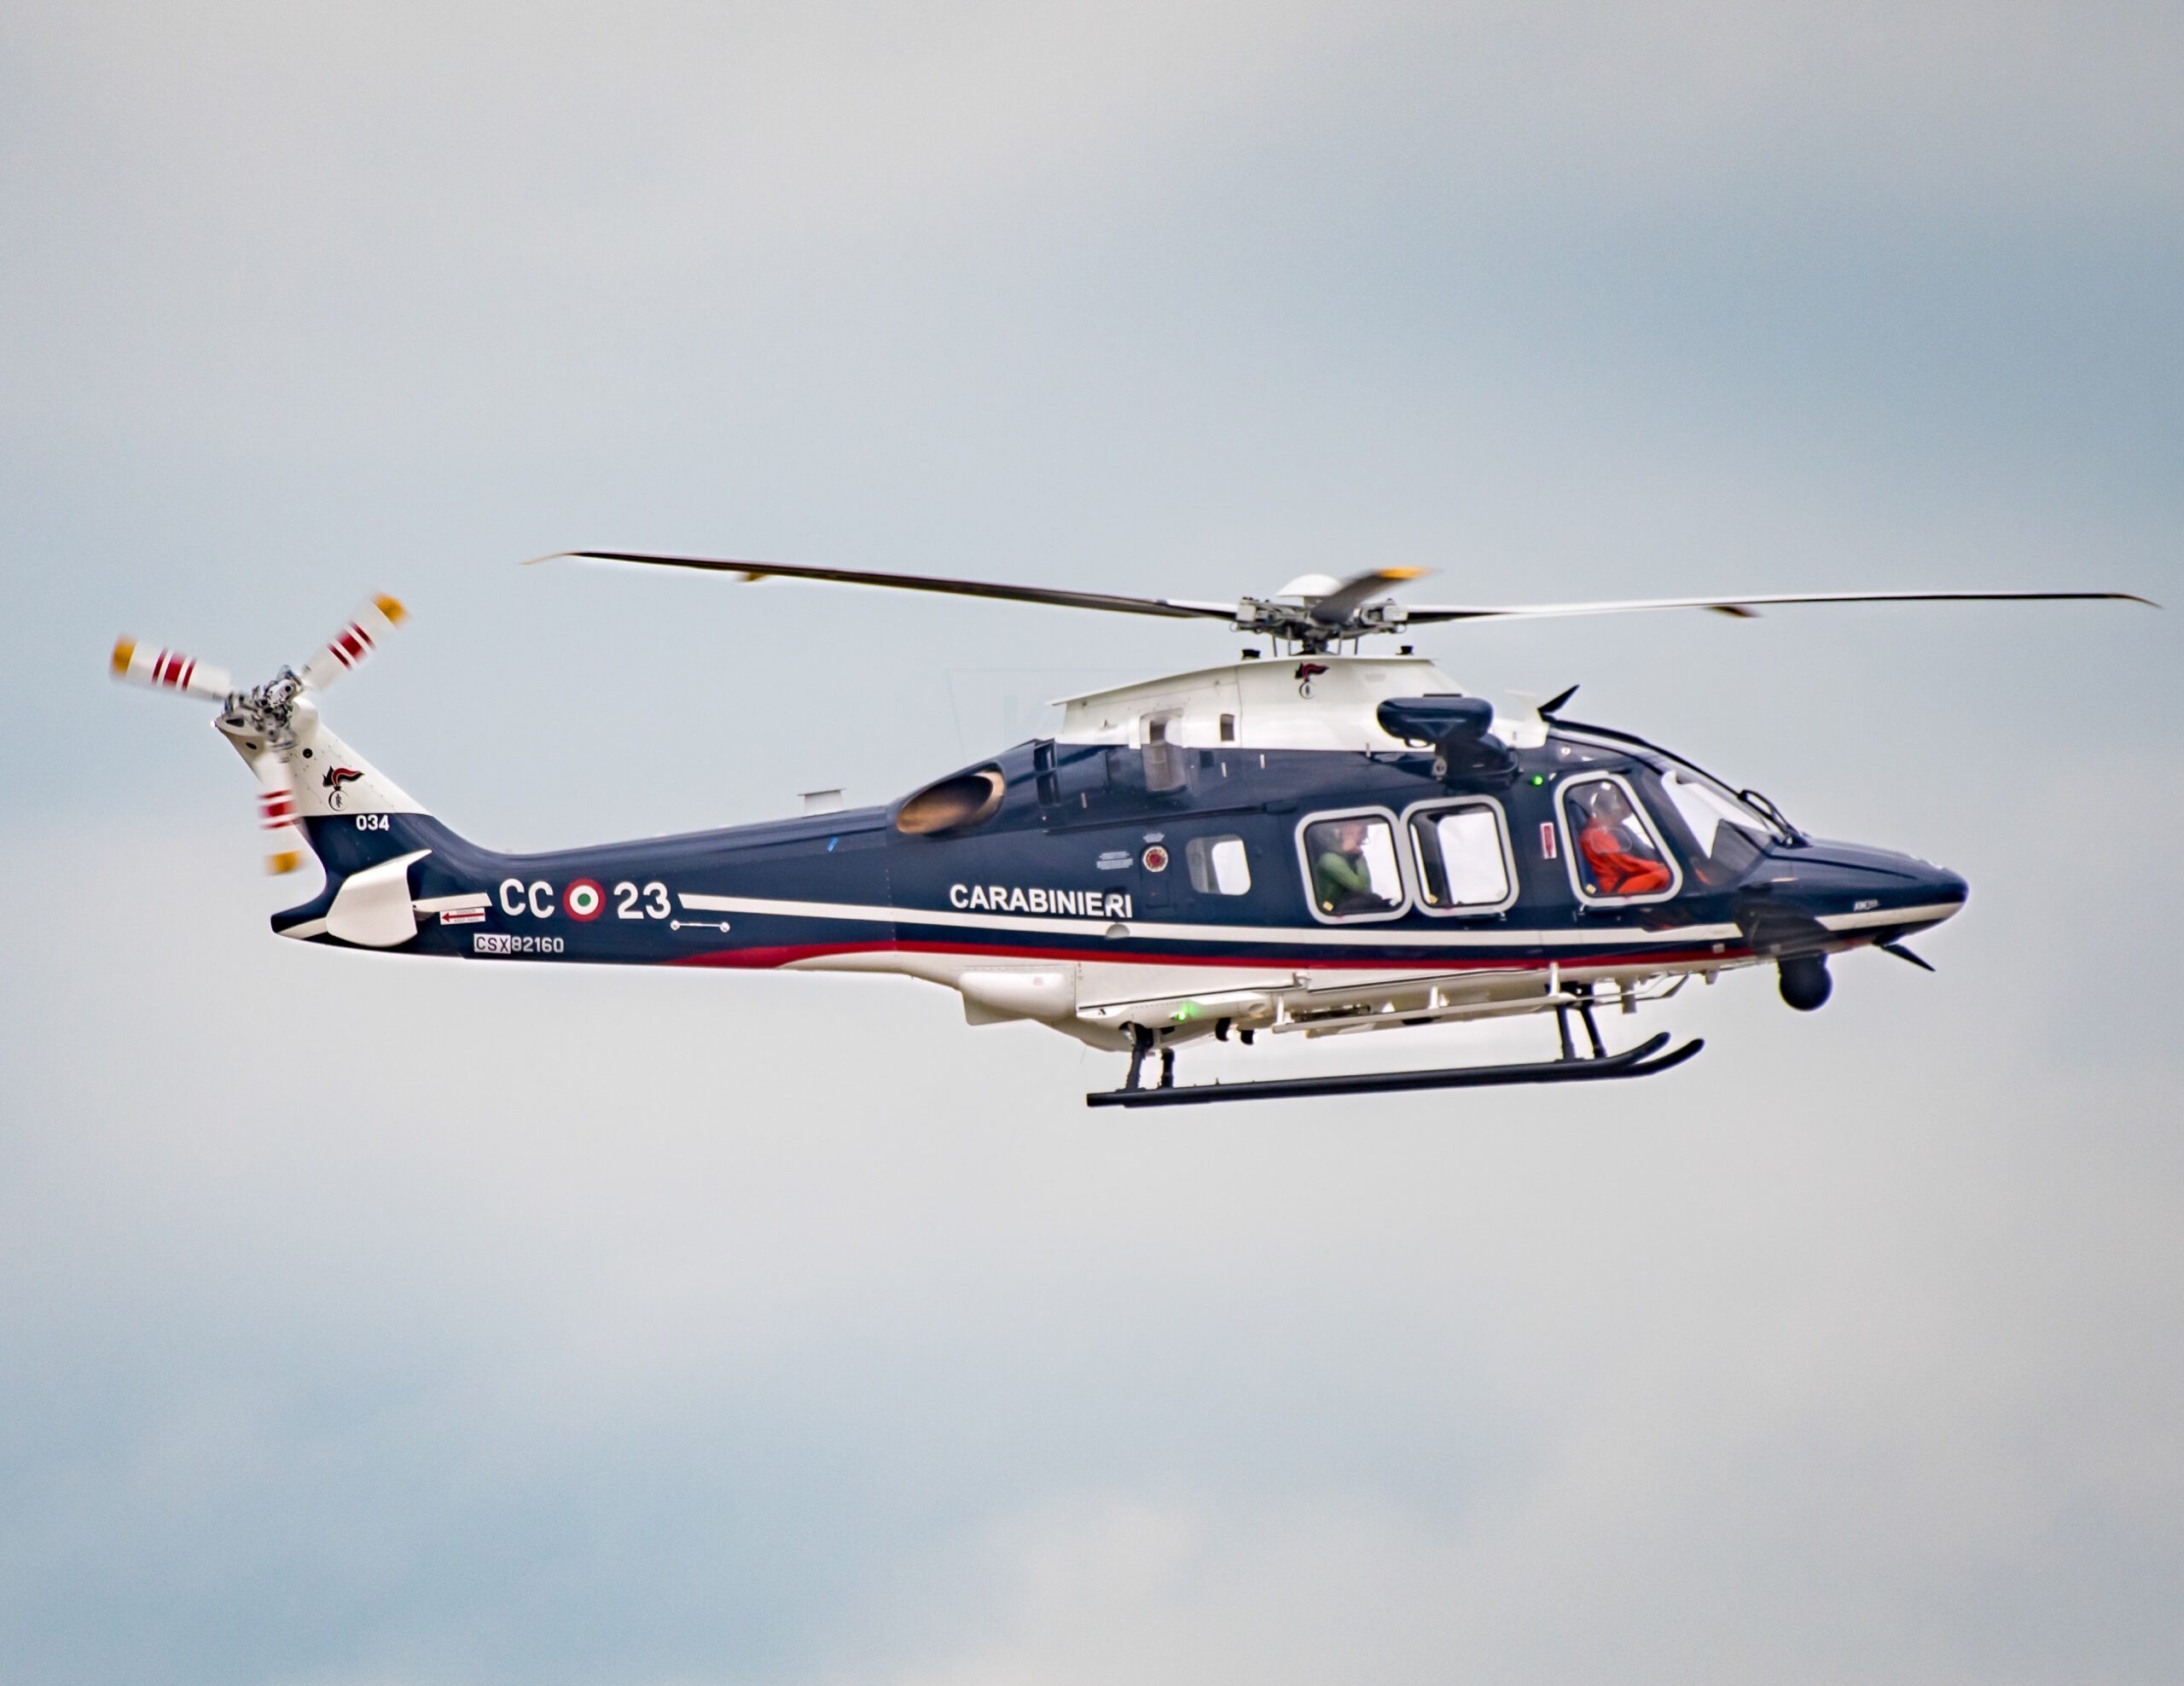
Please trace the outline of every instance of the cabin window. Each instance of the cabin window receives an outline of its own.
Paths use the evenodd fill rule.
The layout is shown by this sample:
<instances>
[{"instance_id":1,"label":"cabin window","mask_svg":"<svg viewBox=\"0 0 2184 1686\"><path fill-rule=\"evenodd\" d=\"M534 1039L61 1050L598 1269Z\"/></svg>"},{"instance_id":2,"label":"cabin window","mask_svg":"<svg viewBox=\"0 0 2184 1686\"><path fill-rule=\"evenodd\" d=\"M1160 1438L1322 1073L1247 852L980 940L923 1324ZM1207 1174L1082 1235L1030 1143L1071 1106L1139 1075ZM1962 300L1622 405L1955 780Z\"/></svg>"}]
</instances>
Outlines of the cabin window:
<instances>
[{"instance_id":1,"label":"cabin window","mask_svg":"<svg viewBox=\"0 0 2184 1686\"><path fill-rule=\"evenodd\" d=\"M1680 888L1680 875L1627 781L1612 776L1574 780L1561 787L1559 797L1570 842L1570 869L1580 895L1587 900L1623 902L1666 898Z\"/></svg>"},{"instance_id":2,"label":"cabin window","mask_svg":"<svg viewBox=\"0 0 2184 1686\"><path fill-rule=\"evenodd\" d=\"M1315 915L1326 921L1399 916L1407 898L1396 851L1393 817L1379 811L1317 817L1299 828L1300 845Z\"/></svg>"},{"instance_id":3,"label":"cabin window","mask_svg":"<svg viewBox=\"0 0 2184 1686\"><path fill-rule=\"evenodd\" d=\"M1247 894L1251 887L1249 864L1244 842L1239 836L1201 836L1189 840L1185 851L1191 884L1199 893L1234 897Z\"/></svg>"},{"instance_id":4,"label":"cabin window","mask_svg":"<svg viewBox=\"0 0 2184 1686\"><path fill-rule=\"evenodd\" d=\"M1483 799L1414 811L1407 820L1416 863L1420 900L1427 911L1441 913L1499 912L1513 902L1513 876L1505 826L1498 805Z\"/></svg>"}]
</instances>

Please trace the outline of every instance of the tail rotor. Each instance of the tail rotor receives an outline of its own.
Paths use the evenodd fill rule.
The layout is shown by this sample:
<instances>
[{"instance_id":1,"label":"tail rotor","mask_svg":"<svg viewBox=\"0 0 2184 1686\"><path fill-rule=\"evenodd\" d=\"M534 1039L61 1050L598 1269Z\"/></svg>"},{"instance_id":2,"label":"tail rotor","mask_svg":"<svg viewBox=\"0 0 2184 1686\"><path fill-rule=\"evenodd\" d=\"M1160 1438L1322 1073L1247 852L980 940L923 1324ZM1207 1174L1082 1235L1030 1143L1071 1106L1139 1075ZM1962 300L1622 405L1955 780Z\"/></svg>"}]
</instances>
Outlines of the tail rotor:
<instances>
[{"instance_id":1,"label":"tail rotor","mask_svg":"<svg viewBox=\"0 0 2184 1686\"><path fill-rule=\"evenodd\" d=\"M202 664L177 651L146 649L126 635L118 640L112 654L112 671L117 679L151 689L168 690L210 701L224 701L234 688L228 671Z\"/></svg>"},{"instance_id":2,"label":"tail rotor","mask_svg":"<svg viewBox=\"0 0 2184 1686\"><path fill-rule=\"evenodd\" d=\"M404 607L390 595L376 594L362 605L348 623L305 665L299 677L305 689L321 691L362 663L378 644L407 617Z\"/></svg>"},{"instance_id":3,"label":"tail rotor","mask_svg":"<svg viewBox=\"0 0 2184 1686\"><path fill-rule=\"evenodd\" d=\"M229 672L170 650L148 651L127 636L118 641L112 655L112 671L118 680L224 704L213 724L248 763L259 784L259 823L267 841L267 871L276 875L298 869L309 852L309 842L298 821L293 756L317 731L317 709L307 693L322 690L361 664L407 614L400 602L381 593L368 599L342 628L305 663L300 673L285 666L268 682L246 691L236 689Z\"/></svg>"},{"instance_id":4,"label":"tail rotor","mask_svg":"<svg viewBox=\"0 0 2184 1686\"><path fill-rule=\"evenodd\" d=\"M269 752L261 753L253 763L253 770L260 783L259 816L267 846L266 869L270 875L281 875L294 871L301 865L309 845L297 823L293 770L288 758Z\"/></svg>"}]
</instances>

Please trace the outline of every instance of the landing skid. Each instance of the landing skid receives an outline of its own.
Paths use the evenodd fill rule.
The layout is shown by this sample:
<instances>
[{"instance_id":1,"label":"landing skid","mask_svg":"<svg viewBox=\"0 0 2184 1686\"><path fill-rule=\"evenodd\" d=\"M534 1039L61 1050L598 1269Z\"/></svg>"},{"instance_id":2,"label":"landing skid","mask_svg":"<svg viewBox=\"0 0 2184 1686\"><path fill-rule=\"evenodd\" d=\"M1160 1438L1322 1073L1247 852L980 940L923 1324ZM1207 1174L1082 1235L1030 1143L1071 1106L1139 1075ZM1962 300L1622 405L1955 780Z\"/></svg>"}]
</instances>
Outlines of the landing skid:
<instances>
[{"instance_id":1,"label":"landing skid","mask_svg":"<svg viewBox=\"0 0 2184 1686\"><path fill-rule=\"evenodd\" d=\"M1153 1088L1129 1088L1087 1094L1089 1107L1133 1107L1192 1105L1232 1100L1292 1098L1426 1090L1583 1082L1644 1077L1682 1065L1701 1051L1704 1039L1696 1038L1664 1054L1670 1036L1663 1032L1624 1053L1593 1058L1563 1058L1531 1063L1366 1073Z\"/></svg>"}]
</instances>

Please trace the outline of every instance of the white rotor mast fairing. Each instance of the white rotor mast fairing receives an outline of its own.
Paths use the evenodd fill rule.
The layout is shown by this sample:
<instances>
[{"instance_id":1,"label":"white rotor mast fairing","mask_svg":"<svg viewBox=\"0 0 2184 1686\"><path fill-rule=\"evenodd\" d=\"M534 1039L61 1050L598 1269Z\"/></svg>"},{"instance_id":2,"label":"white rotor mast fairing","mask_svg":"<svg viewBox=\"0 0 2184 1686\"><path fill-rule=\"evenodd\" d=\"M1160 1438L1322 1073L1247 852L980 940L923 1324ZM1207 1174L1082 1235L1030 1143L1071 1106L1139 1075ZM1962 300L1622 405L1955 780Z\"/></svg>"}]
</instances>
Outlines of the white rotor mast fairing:
<instances>
[{"instance_id":1,"label":"white rotor mast fairing","mask_svg":"<svg viewBox=\"0 0 2184 1686\"><path fill-rule=\"evenodd\" d=\"M1423 576L1426 570L1408 567L1378 568L1339 581L1327 575L1305 575L1269 598L1242 596L1233 604L1193 600L1146 597L887 572L627 551L577 550L533 559L541 561L567 558L724 573L748 584L771 578L849 584L1166 618L1226 621L1240 633L1265 636L1308 654L1374 634L1400 633L1419 625L1463 621L1553 618L1678 609L1705 610L1739 618L1756 617L1765 608L1813 604L2000 602L2123 601L2150 604L2149 599L2123 591L1995 590L1914 590L1740 595L1527 605L1403 605L1385 589Z\"/></svg>"}]
</instances>

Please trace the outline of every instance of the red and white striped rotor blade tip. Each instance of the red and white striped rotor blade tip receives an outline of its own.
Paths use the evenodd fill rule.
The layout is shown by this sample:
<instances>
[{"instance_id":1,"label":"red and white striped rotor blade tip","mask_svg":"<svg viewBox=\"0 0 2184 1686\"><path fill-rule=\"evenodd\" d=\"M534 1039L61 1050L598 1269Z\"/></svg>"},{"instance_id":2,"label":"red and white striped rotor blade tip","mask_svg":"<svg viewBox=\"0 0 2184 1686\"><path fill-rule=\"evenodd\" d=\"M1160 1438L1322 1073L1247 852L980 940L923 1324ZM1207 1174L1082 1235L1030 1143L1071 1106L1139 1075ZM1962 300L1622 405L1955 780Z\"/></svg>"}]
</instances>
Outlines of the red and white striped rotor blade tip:
<instances>
[{"instance_id":1,"label":"red and white striped rotor blade tip","mask_svg":"<svg viewBox=\"0 0 2184 1686\"><path fill-rule=\"evenodd\" d=\"M259 783L259 819L267 846L266 870L272 875L288 874L300 867L309 845L298 823L293 772L286 759L270 751L260 753L252 765Z\"/></svg>"},{"instance_id":2,"label":"red and white striped rotor blade tip","mask_svg":"<svg viewBox=\"0 0 2184 1686\"><path fill-rule=\"evenodd\" d=\"M394 597L382 594L369 598L342 629L305 664L299 676L307 688L322 690L361 663L388 633L406 619L406 608Z\"/></svg>"},{"instance_id":3,"label":"red and white striped rotor blade tip","mask_svg":"<svg viewBox=\"0 0 2184 1686\"><path fill-rule=\"evenodd\" d=\"M215 701L224 701L234 688L228 671L203 664L176 651L148 649L125 636L118 640L112 654L112 670L116 678L157 689L163 689Z\"/></svg>"}]
</instances>

